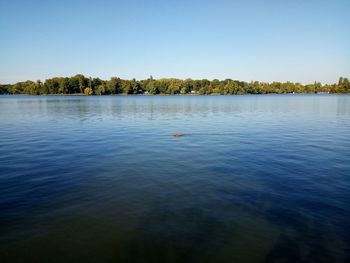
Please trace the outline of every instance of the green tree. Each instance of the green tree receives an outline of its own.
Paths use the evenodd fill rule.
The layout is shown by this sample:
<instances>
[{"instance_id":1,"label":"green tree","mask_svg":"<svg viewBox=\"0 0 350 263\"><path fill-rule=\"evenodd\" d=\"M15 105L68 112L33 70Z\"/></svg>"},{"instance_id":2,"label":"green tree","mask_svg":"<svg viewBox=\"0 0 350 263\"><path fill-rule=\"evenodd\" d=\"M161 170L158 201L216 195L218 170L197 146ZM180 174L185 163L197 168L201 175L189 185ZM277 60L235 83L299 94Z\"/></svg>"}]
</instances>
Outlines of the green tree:
<instances>
[{"instance_id":1,"label":"green tree","mask_svg":"<svg viewBox=\"0 0 350 263\"><path fill-rule=\"evenodd\" d=\"M116 77L112 77L108 82L107 80L106 87L106 93L109 94L117 94L122 93L122 83L121 79Z\"/></svg>"},{"instance_id":2,"label":"green tree","mask_svg":"<svg viewBox=\"0 0 350 263\"><path fill-rule=\"evenodd\" d=\"M156 95L154 94L159 94L159 89L156 87L155 82L153 79L150 79L147 84L146 86L146 90L151 94Z\"/></svg>"},{"instance_id":3,"label":"green tree","mask_svg":"<svg viewBox=\"0 0 350 263\"><path fill-rule=\"evenodd\" d=\"M68 94L69 92L69 79L67 78L57 78L58 84L59 84L58 91L59 94Z\"/></svg>"},{"instance_id":4,"label":"green tree","mask_svg":"<svg viewBox=\"0 0 350 263\"><path fill-rule=\"evenodd\" d=\"M83 93L84 90L85 92L85 88L87 85L86 81L87 82L84 76L80 74L77 75L77 76L79 83L79 87L80 93Z\"/></svg>"},{"instance_id":5,"label":"green tree","mask_svg":"<svg viewBox=\"0 0 350 263\"><path fill-rule=\"evenodd\" d=\"M134 78L131 83L131 90L132 94L138 94L140 89L141 89L141 86L139 82Z\"/></svg>"},{"instance_id":6,"label":"green tree","mask_svg":"<svg viewBox=\"0 0 350 263\"><path fill-rule=\"evenodd\" d=\"M122 81L122 89L124 94L132 94L133 92L133 90L131 85L131 81L127 80L123 80L125 81Z\"/></svg>"},{"instance_id":7,"label":"green tree","mask_svg":"<svg viewBox=\"0 0 350 263\"><path fill-rule=\"evenodd\" d=\"M99 85L95 90L95 94L97 95L101 95L105 94L106 90L105 85L103 84L101 85Z\"/></svg>"},{"instance_id":8,"label":"green tree","mask_svg":"<svg viewBox=\"0 0 350 263\"><path fill-rule=\"evenodd\" d=\"M93 92L92 88L88 87L84 89L84 94L87 95L92 95L93 93Z\"/></svg>"}]
</instances>

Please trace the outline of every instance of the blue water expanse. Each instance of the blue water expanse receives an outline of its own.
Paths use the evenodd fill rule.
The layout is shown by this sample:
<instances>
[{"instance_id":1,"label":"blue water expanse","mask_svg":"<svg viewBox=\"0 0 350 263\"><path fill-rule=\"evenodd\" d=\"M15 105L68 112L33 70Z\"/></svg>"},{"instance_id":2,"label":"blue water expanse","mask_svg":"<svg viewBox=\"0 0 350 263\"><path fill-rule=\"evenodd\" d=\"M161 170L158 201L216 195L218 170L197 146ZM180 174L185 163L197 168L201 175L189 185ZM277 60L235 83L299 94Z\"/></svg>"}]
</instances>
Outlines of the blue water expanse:
<instances>
[{"instance_id":1,"label":"blue water expanse","mask_svg":"<svg viewBox=\"0 0 350 263\"><path fill-rule=\"evenodd\" d=\"M0 96L0 262L319 262L350 262L350 95L246 95L237 96ZM173 133L184 133L182 137L174 138Z\"/></svg>"}]
</instances>

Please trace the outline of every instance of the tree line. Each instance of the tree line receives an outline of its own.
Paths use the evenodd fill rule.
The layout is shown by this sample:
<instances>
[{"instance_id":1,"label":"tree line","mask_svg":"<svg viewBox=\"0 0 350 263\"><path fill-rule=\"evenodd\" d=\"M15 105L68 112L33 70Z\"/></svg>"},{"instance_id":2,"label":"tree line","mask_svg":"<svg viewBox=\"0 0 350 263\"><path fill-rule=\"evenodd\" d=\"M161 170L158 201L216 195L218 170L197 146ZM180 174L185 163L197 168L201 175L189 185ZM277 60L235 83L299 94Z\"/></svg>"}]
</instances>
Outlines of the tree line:
<instances>
[{"instance_id":1,"label":"tree line","mask_svg":"<svg viewBox=\"0 0 350 263\"><path fill-rule=\"evenodd\" d=\"M102 80L99 78L88 78L81 74L70 77L57 77L46 79L44 83L39 80L35 82L29 80L24 82L19 82L15 84L0 85L0 94L27 94L36 95L59 94L74 94L97 95L132 94L148 94L152 95L161 94L202 94L200 95L213 94L231 95L236 94L266 94L273 93L277 94L294 93L350 93L350 83L348 79L343 77L339 78L338 83L321 85L318 81L312 84L305 84L289 82L271 82L271 83L255 81L249 82L229 79L221 80L216 79L212 80L203 79L199 80L186 79L184 80L173 78L152 79L153 77L143 80L125 80L117 77L113 77L109 80Z\"/></svg>"}]
</instances>

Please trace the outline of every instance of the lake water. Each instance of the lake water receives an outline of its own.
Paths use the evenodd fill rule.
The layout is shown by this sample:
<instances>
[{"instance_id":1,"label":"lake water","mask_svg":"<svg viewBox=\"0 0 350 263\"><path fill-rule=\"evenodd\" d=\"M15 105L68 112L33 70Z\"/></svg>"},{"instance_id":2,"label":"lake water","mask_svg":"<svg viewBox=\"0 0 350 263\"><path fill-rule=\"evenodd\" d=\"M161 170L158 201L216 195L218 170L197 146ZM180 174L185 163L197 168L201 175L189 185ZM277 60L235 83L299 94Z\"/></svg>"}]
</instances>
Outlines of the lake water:
<instances>
[{"instance_id":1,"label":"lake water","mask_svg":"<svg viewBox=\"0 0 350 263\"><path fill-rule=\"evenodd\" d=\"M0 262L319 262L349 262L350 258L350 95L247 95L243 96L110 96L97 97L41 96L0 96ZM182 137L174 138L173 133L184 133Z\"/></svg>"}]
</instances>

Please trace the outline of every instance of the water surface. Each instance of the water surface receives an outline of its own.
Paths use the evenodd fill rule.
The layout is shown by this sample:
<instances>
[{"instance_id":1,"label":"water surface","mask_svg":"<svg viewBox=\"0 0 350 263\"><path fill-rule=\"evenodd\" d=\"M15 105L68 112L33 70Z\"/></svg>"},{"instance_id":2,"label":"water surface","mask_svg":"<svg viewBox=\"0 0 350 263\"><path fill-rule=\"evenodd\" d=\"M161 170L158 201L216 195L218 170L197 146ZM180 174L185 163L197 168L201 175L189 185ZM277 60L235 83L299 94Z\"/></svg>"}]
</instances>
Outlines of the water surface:
<instances>
[{"instance_id":1,"label":"water surface","mask_svg":"<svg viewBox=\"0 0 350 263\"><path fill-rule=\"evenodd\" d=\"M93 97L25 96L0 96L0 262L7 262L346 262L350 257L350 95L248 95L244 96L112 96ZM177 131L186 135L177 139L171 135Z\"/></svg>"}]
</instances>

